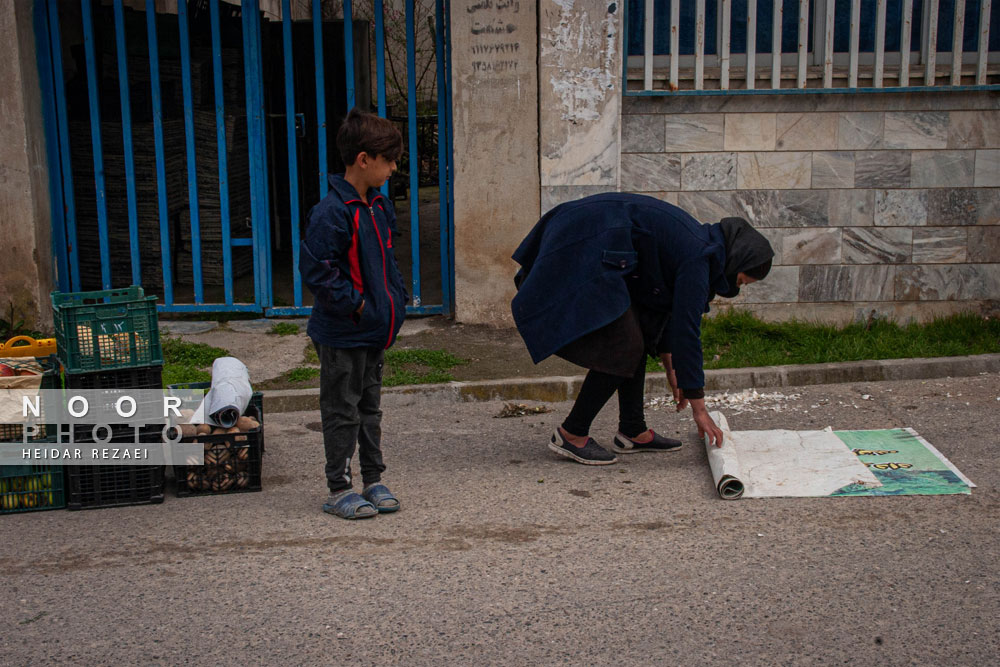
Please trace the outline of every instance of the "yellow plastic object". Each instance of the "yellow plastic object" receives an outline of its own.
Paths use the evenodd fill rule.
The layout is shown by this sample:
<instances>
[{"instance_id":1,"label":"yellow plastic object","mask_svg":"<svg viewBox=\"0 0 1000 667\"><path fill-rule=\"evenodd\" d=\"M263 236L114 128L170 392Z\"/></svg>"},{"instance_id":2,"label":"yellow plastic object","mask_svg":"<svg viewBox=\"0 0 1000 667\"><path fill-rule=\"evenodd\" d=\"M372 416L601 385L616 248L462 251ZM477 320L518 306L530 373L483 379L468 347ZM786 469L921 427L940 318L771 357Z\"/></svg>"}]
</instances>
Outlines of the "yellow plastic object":
<instances>
[{"instance_id":1,"label":"yellow plastic object","mask_svg":"<svg viewBox=\"0 0 1000 667\"><path fill-rule=\"evenodd\" d=\"M37 339L31 337L22 335L13 337L5 343L0 343L0 357L43 357L56 353L56 338Z\"/></svg>"}]
</instances>

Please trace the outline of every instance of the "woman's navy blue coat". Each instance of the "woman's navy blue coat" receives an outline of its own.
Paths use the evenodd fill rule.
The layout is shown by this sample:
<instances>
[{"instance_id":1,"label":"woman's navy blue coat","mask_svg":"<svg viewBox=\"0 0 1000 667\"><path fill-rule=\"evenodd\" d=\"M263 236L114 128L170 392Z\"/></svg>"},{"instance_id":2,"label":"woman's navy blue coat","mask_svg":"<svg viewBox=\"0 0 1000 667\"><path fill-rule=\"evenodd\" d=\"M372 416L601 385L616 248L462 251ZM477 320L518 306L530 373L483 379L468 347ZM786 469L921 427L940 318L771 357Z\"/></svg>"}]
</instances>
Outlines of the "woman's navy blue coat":
<instances>
[{"instance_id":1,"label":"woman's navy blue coat","mask_svg":"<svg viewBox=\"0 0 1000 667\"><path fill-rule=\"evenodd\" d=\"M725 240L718 223L703 225L682 209L648 196L611 193L596 195L560 205L543 216L512 256L522 266L515 279L519 290L512 303L512 316L536 364L575 340L616 320L634 303L640 309L670 317L657 344L659 349L670 351L680 387L687 390L704 387L700 333L701 318L714 294L727 292L729 287L724 276Z\"/></svg>"}]
</instances>

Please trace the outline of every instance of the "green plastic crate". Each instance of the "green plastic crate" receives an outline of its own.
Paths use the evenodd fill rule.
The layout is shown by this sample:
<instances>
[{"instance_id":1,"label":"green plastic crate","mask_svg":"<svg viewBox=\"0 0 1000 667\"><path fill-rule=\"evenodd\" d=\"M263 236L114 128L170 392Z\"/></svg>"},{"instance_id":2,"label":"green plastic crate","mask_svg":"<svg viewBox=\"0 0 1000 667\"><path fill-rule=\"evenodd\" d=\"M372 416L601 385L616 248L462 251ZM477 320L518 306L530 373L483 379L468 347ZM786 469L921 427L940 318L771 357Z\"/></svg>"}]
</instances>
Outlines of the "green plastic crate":
<instances>
[{"instance_id":1,"label":"green plastic crate","mask_svg":"<svg viewBox=\"0 0 1000 667\"><path fill-rule=\"evenodd\" d=\"M164 364L159 332L155 296L145 296L142 287L133 286L123 289L68 293L55 292L51 294L57 343L57 356L69 374Z\"/></svg>"},{"instance_id":2,"label":"green plastic crate","mask_svg":"<svg viewBox=\"0 0 1000 667\"><path fill-rule=\"evenodd\" d=\"M13 465L9 466L0 466L0 514L57 509L66 508L66 501L64 487L64 472L62 466L50 465Z\"/></svg>"}]
</instances>

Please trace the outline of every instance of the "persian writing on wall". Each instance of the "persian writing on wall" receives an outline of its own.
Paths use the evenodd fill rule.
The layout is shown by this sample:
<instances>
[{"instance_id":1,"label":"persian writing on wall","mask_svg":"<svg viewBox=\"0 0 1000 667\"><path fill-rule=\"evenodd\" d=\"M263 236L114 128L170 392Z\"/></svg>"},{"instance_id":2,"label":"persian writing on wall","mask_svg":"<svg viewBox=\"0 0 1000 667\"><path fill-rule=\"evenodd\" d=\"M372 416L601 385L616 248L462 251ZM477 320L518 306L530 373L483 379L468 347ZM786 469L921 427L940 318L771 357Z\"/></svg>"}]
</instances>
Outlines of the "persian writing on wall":
<instances>
[{"instance_id":1,"label":"persian writing on wall","mask_svg":"<svg viewBox=\"0 0 1000 667\"><path fill-rule=\"evenodd\" d=\"M470 20L468 26L469 33L467 58L456 59L456 63L465 62L472 80L477 84L512 83L532 64L526 60L531 56L521 43L522 35L518 25L522 9L520 0L477 0L464 8Z\"/></svg>"}]
</instances>

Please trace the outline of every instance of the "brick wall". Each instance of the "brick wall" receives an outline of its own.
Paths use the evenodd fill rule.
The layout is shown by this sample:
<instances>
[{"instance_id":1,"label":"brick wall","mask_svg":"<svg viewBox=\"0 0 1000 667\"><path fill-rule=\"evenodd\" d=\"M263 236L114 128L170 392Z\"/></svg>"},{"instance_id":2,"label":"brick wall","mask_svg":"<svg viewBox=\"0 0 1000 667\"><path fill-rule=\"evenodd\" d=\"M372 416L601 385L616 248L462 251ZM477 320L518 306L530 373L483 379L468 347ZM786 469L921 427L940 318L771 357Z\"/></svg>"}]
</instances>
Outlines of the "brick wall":
<instances>
[{"instance_id":1,"label":"brick wall","mask_svg":"<svg viewBox=\"0 0 1000 667\"><path fill-rule=\"evenodd\" d=\"M766 281L749 287L733 302L774 320L792 317L842 322L874 315L919 320L964 310L995 314L1000 308L1000 95L995 93L936 92L914 94L705 96L625 98L622 118L621 191L649 194L679 205L705 223L733 214L747 219L770 239L776 253L774 269Z\"/></svg>"}]
</instances>

